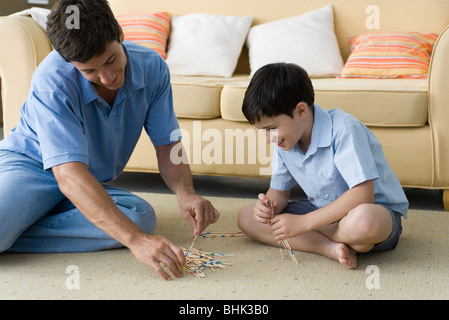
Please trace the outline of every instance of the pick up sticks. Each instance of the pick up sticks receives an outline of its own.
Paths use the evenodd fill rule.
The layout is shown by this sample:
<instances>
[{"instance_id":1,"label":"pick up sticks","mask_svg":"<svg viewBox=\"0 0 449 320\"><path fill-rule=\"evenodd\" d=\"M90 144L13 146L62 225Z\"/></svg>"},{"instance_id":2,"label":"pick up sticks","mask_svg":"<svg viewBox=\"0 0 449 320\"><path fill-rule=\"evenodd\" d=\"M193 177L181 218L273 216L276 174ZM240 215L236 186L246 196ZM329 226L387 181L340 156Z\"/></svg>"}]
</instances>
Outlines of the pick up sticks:
<instances>
[{"instance_id":1,"label":"pick up sticks","mask_svg":"<svg viewBox=\"0 0 449 320\"><path fill-rule=\"evenodd\" d=\"M199 235L195 235L189 249L182 248L186 257L186 266L184 268L188 273L200 278L206 277L205 271L208 266L213 272L216 267L224 269L226 265L231 265L230 263L226 263L220 260L223 256L233 256L229 254L202 252L194 248L193 248L196 241L197 237L207 238L228 237L233 237L244 236L243 232L229 233L206 232ZM287 240L282 238L279 242L279 247L282 260L283 258L282 245L286 251L287 250L294 263L298 264L297 260ZM271 201L265 204L269 208L273 209Z\"/></svg>"},{"instance_id":2,"label":"pick up sticks","mask_svg":"<svg viewBox=\"0 0 449 320\"><path fill-rule=\"evenodd\" d=\"M295 263L298 264L297 260L287 240L285 239L281 239L278 244L279 244L279 246L281 257L283 260L282 245L280 244L283 244L284 248L289 252L290 256ZM269 201L269 202L265 204L268 208L273 209L273 207L271 201Z\"/></svg>"},{"instance_id":3,"label":"pick up sticks","mask_svg":"<svg viewBox=\"0 0 449 320\"><path fill-rule=\"evenodd\" d=\"M212 271L215 271L214 268L220 268L224 269L226 265L232 265L229 263L227 263L220 259L225 256L233 256L230 254L214 253L206 252L202 252L194 248L193 247L197 237L196 234L189 249L182 248L186 257L186 266L184 268L188 273L200 278L206 277L205 271L208 266Z\"/></svg>"},{"instance_id":4,"label":"pick up sticks","mask_svg":"<svg viewBox=\"0 0 449 320\"><path fill-rule=\"evenodd\" d=\"M287 240L283 239L281 239L281 241L279 243L280 249L281 247L281 242L283 243L284 247L289 253L292 259L295 264L298 264L297 260ZM283 259L282 250L281 252L281 256Z\"/></svg>"}]
</instances>

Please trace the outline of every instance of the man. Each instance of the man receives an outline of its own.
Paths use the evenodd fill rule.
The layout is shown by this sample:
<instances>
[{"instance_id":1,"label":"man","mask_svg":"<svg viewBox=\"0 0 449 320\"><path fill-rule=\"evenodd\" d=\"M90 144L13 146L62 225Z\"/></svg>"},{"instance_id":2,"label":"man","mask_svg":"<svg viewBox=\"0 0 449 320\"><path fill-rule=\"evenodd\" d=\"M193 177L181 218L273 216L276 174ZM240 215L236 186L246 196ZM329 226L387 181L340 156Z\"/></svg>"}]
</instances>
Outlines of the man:
<instances>
[{"instance_id":1,"label":"man","mask_svg":"<svg viewBox=\"0 0 449 320\"><path fill-rule=\"evenodd\" d=\"M144 128L155 146L161 175L166 183L176 195L183 215L192 227L195 234L199 234L211 223L217 221L219 215L210 202L195 193L189 166L184 164L175 165L170 159L170 151L179 142L170 140L171 132L179 127L173 110L169 71L163 59L154 51L123 40L123 34L106 0L62 0L54 6L48 18L47 33L55 50L44 59L34 73L28 97L23 106L19 123L0 145L0 251L37 252L76 252L100 250L122 246L127 246L138 260L153 267L167 281L172 278L160 265L165 264L175 277L181 277L185 260L182 250L162 236L152 235L156 224L154 211L150 204L126 191L100 184L113 179L122 172ZM66 9L75 5L79 11L79 28L67 28L66 21L72 11Z\"/></svg>"}]
</instances>

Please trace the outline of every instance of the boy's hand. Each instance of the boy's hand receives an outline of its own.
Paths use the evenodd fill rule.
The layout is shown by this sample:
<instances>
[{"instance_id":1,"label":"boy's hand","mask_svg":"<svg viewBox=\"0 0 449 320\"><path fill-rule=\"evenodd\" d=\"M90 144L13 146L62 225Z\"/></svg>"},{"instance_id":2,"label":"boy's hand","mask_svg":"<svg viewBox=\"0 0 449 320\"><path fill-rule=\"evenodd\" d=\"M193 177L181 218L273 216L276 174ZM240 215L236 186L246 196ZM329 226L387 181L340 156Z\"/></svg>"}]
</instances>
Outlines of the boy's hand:
<instances>
[{"instance_id":1,"label":"boy's hand","mask_svg":"<svg viewBox=\"0 0 449 320\"><path fill-rule=\"evenodd\" d=\"M310 230L308 226L309 219L307 215L297 215L285 213L276 216L271 219L271 226L273 231L273 235L276 240L286 239L291 237L300 235Z\"/></svg>"},{"instance_id":2,"label":"boy's hand","mask_svg":"<svg viewBox=\"0 0 449 320\"><path fill-rule=\"evenodd\" d=\"M255 205L253 215L255 220L261 223L262 223L266 224L271 223L271 219L275 217L275 211L278 205L278 202L276 201L271 202L265 194L261 193L260 193L258 197L258 200Z\"/></svg>"}]
</instances>

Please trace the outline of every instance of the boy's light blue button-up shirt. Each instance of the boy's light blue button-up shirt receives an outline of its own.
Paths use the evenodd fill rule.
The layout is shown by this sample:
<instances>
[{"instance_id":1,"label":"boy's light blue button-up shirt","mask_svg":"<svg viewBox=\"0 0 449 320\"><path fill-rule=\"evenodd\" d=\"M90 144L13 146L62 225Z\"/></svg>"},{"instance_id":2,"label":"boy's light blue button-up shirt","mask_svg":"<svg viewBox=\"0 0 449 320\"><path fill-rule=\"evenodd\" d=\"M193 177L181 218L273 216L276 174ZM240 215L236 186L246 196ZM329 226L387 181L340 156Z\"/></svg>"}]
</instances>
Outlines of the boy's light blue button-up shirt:
<instances>
[{"instance_id":1,"label":"boy's light blue button-up shirt","mask_svg":"<svg viewBox=\"0 0 449 320\"><path fill-rule=\"evenodd\" d=\"M42 62L34 73L28 97L21 110L20 121L7 138L0 142L0 150L9 150L24 154L42 163L45 171L57 165L75 161L85 163L93 175L101 182L114 179L121 173L129 159L144 127L155 146L172 143L171 132L179 127L173 108L169 70L164 60L154 51L126 41L123 45L127 60L124 85L119 89L112 108L97 94L93 86L71 63L67 62L54 50Z\"/></svg>"},{"instance_id":2,"label":"boy's light blue button-up shirt","mask_svg":"<svg viewBox=\"0 0 449 320\"><path fill-rule=\"evenodd\" d=\"M314 121L310 146L305 154L297 145L293 149L285 151L275 145L273 164L273 173L270 186L277 190L290 190L297 182L313 204L318 208L324 207L334 201L351 188L367 180L373 180L375 188L375 202L400 213L406 218L408 207L408 201L398 180L385 157L380 143L368 128L351 115L337 109L327 111L316 105L314 111Z\"/></svg>"}]
</instances>

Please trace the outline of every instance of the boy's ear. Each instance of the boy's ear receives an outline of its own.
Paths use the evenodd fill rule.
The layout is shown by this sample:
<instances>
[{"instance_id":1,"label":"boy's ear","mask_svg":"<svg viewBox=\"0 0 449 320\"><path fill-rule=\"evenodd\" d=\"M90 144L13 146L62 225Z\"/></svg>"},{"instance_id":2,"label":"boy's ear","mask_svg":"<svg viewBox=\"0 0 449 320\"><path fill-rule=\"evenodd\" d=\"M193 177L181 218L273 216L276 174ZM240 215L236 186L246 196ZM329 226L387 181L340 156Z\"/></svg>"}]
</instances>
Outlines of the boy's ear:
<instances>
[{"instance_id":1,"label":"boy's ear","mask_svg":"<svg viewBox=\"0 0 449 320\"><path fill-rule=\"evenodd\" d=\"M305 117L308 113L309 112L309 108L307 104L304 102L302 101L298 103L295 110L301 118Z\"/></svg>"}]
</instances>

